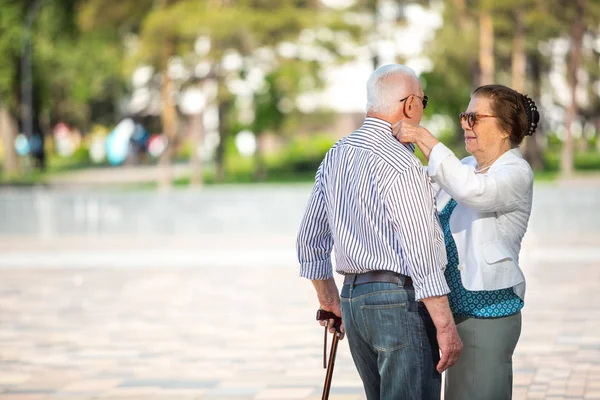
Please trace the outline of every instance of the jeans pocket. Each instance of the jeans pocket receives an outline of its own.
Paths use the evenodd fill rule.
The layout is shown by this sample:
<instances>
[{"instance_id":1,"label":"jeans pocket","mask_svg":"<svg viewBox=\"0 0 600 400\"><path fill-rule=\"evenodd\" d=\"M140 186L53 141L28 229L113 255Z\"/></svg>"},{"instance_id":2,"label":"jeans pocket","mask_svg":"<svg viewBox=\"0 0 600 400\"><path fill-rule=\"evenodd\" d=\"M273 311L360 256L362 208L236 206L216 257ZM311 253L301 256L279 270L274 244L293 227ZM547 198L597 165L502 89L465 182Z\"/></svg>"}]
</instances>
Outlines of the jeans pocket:
<instances>
[{"instance_id":1,"label":"jeans pocket","mask_svg":"<svg viewBox=\"0 0 600 400\"><path fill-rule=\"evenodd\" d=\"M374 305L362 305L361 309L371 343L377 351L390 352L395 351L405 347L409 344L407 329L406 303L394 303L396 304Z\"/></svg>"}]
</instances>

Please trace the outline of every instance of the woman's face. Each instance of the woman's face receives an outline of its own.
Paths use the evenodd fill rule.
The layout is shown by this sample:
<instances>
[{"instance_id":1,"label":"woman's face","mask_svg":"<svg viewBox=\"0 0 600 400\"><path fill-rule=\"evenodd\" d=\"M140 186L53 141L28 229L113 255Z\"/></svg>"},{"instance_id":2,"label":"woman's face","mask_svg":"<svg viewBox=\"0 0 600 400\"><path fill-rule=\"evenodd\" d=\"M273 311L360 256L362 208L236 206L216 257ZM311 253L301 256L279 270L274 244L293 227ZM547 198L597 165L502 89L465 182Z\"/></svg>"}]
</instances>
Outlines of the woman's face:
<instances>
[{"instance_id":1,"label":"woman's face","mask_svg":"<svg viewBox=\"0 0 600 400\"><path fill-rule=\"evenodd\" d=\"M498 153L508 140L508 134L501 129L498 120L494 115L491 105L491 100L483 96L475 96L471 100L466 111L461 119L461 127L463 128L465 136L465 148L471 154L476 156L488 153Z\"/></svg>"}]
</instances>

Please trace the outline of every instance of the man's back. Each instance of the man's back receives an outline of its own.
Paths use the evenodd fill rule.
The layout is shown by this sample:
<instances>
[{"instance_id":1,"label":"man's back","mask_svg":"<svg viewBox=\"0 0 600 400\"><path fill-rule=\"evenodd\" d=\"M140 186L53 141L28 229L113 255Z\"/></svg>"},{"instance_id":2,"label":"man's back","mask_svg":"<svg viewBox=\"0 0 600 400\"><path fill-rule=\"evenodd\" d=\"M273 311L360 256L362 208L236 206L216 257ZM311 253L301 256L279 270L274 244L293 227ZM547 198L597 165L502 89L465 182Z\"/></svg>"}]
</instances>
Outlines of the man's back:
<instances>
[{"instance_id":1,"label":"man's back","mask_svg":"<svg viewBox=\"0 0 600 400\"><path fill-rule=\"evenodd\" d=\"M328 220L333 236L338 271L349 273L358 273L378 269L398 271L402 262L400 242L394 231L394 227L386 209L388 191L399 175L408 168L419 168L420 163L408 148L397 141L377 120L368 119L361 128L341 140L329 152L323 162L321 178Z\"/></svg>"},{"instance_id":2,"label":"man's back","mask_svg":"<svg viewBox=\"0 0 600 400\"><path fill-rule=\"evenodd\" d=\"M443 276L443 268L446 264L443 236L438 222L433 199L434 195L420 161L412 153L411 149L398 142L392 135L391 123L375 118L367 118L361 128L339 141L327 154L317 173L313 197L318 199L312 212L310 204L298 238L299 257L306 270L306 277L321 276L318 272L321 268L326 268L321 257L333 244L336 254L336 271L344 274L383 270L396 272L413 278L418 298L445 291L446 285ZM315 246L315 240L324 239Z\"/></svg>"}]
</instances>

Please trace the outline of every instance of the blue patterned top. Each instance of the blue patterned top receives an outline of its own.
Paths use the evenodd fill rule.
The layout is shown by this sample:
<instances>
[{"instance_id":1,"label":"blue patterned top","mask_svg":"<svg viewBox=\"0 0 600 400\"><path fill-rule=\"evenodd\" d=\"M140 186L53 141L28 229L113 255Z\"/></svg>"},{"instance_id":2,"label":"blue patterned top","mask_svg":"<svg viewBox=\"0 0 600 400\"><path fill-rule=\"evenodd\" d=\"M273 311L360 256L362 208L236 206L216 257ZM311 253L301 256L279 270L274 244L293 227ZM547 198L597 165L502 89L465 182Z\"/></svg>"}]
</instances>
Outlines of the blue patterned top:
<instances>
[{"instance_id":1,"label":"blue patterned top","mask_svg":"<svg viewBox=\"0 0 600 400\"><path fill-rule=\"evenodd\" d=\"M520 311L523 307L524 303L514 292L512 288L490 291L467 291L462 284L460 274L458 267L459 261L456 246L451 233L449 220L452 213L457 204L452 198L439 215L441 225L444 233L448 262L445 273L446 280L452 292L448 296L451 310L455 316L483 318L489 318L502 317L512 315Z\"/></svg>"}]
</instances>

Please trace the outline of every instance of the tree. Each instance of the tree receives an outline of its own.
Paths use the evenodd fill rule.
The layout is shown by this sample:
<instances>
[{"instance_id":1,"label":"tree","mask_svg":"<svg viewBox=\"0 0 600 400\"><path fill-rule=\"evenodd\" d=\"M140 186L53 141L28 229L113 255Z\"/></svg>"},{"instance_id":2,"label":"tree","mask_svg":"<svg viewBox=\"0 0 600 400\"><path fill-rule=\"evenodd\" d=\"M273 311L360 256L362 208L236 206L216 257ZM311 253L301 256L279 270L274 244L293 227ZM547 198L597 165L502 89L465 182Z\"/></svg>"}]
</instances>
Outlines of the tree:
<instances>
[{"instance_id":1,"label":"tree","mask_svg":"<svg viewBox=\"0 0 600 400\"><path fill-rule=\"evenodd\" d=\"M4 167L6 175L19 175L18 158L14 150L14 141L19 128L19 120L28 122L30 113L34 135L43 135L59 120L85 127L89 123L90 105L92 99L98 101L107 94L107 82L120 74L120 64L114 61L121 58L110 31L105 30L83 33L79 28L77 21L78 0L32 0L20 2L0 0L0 48L7 62L0 64L0 113L3 121L1 131L4 146ZM25 76L21 76L21 71L28 71L23 62L29 59L26 44L31 45L32 55L32 89L31 110L22 94L28 95ZM21 40L30 37L27 41Z\"/></svg>"},{"instance_id":2,"label":"tree","mask_svg":"<svg viewBox=\"0 0 600 400\"><path fill-rule=\"evenodd\" d=\"M480 79L479 85L487 85L495 82L495 71L494 48L494 22L492 16L491 6L484 1L481 3L479 13L479 55Z\"/></svg>"},{"instance_id":3,"label":"tree","mask_svg":"<svg viewBox=\"0 0 600 400\"><path fill-rule=\"evenodd\" d=\"M454 139L452 145L458 147L459 143L463 143L464 135L457 118L459 113L465 110L472 91L479 83L478 23L465 4L464 0L445 0L442 18L444 22L436 32L434 39L426 47L426 54L432 61L432 70L423 74L421 78L424 84L424 88L431 100L431 104L425 112L432 114L443 114L449 116L454 123Z\"/></svg>"},{"instance_id":4,"label":"tree","mask_svg":"<svg viewBox=\"0 0 600 400\"><path fill-rule=\"evenodd\" d=\"M567 132L563 147L561 158L561 172L564 176L568 177L572 175L574 169L573 146L573 137L572 130L577 112L577 100L576 95L578 83L578 75L580 67L582 63L582 53L583 37L585 28L584 15L586 4L586 0L575 0L575 16L570 35L571 47L571 51L568 63L568 70L567 75L570 88L570 102L567 111L565 124Z\"/></svg>"},{"instance_id":5,"label":"tree","mask_svg":"<svg viewBox=\"0 0 600 400\"><path fill-rule=\"evenodd\" d=\"M555 39L569 37L571 45L567 63L568 83L571 88L569 95L566 124L569 128L563 149L562 169L568 172L573 163L573 151L571 127L573 121L582 114L591 115L597 102L591 101L587 112L575 103L574 89L579 92L583 89L576 79L579 75L598 80L600 73L598 66L598 54L581 53L581 42L587 34L591 38L598 36L597 22L600 15L600 3L559 0L546 1L538 0L505 0L501 3L484 0L470 1L468 7L463 0L444 0L443 26L436 32L436 37L429 48L434 67L432 71L424 75L428 93L433 94L432 111L455 115L458 105L468 99L463 89L485 83L495 82L507 85L522 93L533 93L533 97L539 104L543 93L554 93L550 82L546 77L555 61L552 54L539 52L542 46L550 48ZM535 137L527 137L523 145L524 155L537 170L544 165L540 147ZM544 118L542 109L542 132L548 118ZM590 93L592 99L598 98L597 94ZM471 38L480 37L478 44ZM587 85L587 91L592 90L593 85ZM565 100L564 93L557 101Z\"/></svg>"},{"instance_id":6,"label":"tree","mask_svg":"<svg viewBox=\"0 0 600 400\"><path fill-rule=\"evenodd\" d=\"M168 139L169 144L160 162L160 185L167 188L170 184L169 169L172 147L177 137L177 91L168 73L169 62L176 56L186 58L192 52L195 41L201 36L209 37L211 45L210 53L204 58L212 64L211 77L218 82L218 103L221 138L216 152L217 178L222 178L224 174L223 166L225 145L231 132L234 112L235 98L226 85L232 74L223 63L226 56L237 55L244 61L260 48L274 48L279 44L286 41L294 42L298 35L307 28L317 26L342 26L341 19L319 9L317 3L292 0L239 0L235 1L217 0L162 0L155 2L151 10L143 10L134 5L134 0L87 0L86 15L91 24L116 24L123 27L124 10L135 13L133 28L128 30L136 34L139 41L139 49L134 58L134 62L153 66L161 73L162 122L163 130ZM101 11L114 7L120 11L107 16Z\"/></svg>"},{"instance_id":7,"label":"tree","mask_svg":"<svg viewBox=\"0 0 600 400\"><path fill-rule=\"evenodd\" d=\"M0 135L2 142L4 175L8 177L15 177L20 173L19 160L14 145L18 130L18 124L17 120L19 99L19 88L17 84L19 75L21 33L22 27L21 23L24 13L24 5L7 0L0 0L0 42L0 51L5 61L0 64Z\"/></svg>"},{"instance_id":8,"label":"tree","mask_svg":"<svg viewBox=\"0 0 600 400\"><path fill-rule=\"evenodd\" d=\"M535 45L537 41L532 35L532 28L534 23L536 9L530 0L523 1L513 1L506 4L507 8L506 12L508 17L514 16L514 25L507 28L508 35L512 35L511 74L511 87L518 92L524 94L528 92L528 87L531 87L533 99L539 103L541 99L541 62L539 58L539 51ZM525 137L521 147L525 158L532 166L536 170L540 170L544 168L544 163L540 146L537 139L541 133L541 125L536 135ZM531 85L526 85L528 73L527 67L528 59L531 67Z\"/></svg>"}]
</instances>

